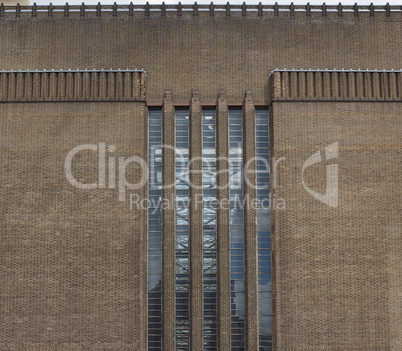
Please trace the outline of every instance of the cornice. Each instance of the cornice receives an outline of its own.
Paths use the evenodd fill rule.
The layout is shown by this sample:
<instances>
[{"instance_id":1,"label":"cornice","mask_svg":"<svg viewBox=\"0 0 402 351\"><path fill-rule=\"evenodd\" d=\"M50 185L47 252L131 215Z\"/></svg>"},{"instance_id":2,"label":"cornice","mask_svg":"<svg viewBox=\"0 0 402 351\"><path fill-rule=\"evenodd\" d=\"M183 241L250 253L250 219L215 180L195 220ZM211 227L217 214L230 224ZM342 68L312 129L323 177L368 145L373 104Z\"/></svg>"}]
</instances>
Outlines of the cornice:
<instances>
[{"instance_id":1,"label":"cornice","mask_svg":"<svg viewBox=\"0 0 402 351\"><path fill-rule=\"evenodd\" d=\"M80 70L20 71L0 71L0 102L49 101L145 101L145 86L146 72L142 70Z\"/></svg>"},{"instance_id":2,"label":"cornice","mask_svg":"<svg viewBox=\"0 0 402 351\"><path fill-rule=\"evenodd\" d=\"M143 16L148 17L159 16L163 17L170 16L175 16L180 17L184 15L199 16L203 14L210 16L223 16L262 17L266 16L275 17L291 17L301 13L307 16L316 16L325 17L334 14L338 17L349 15L356 17L367 13L371 17L382 16L389 17L402 12L402 6L397 6L388 4L381 6L371 4L366 6L356 5L343 5L340 3L337 5L311 5L308 3L305 5L294 5L293 2L289 5L278 5L278 3L270 5L262 5L261 1L258 5L247 5L244 3L241 5L230 5L229 2L225 5L217 5L212 2L208 5L188 4L181 4L181 1L176 5L167 4L163 3L159 5L151 5L148 3L141 5L131 3L127 5L119 5L115 3L112 5L86 5L83 3L80 5L70 5L67 3L61 6L55 6L51 4L44 6L37 6L35 2L32 6L22 6L18 4L15 6L8 6L0 5L0 17L37 17L40 15L63 17L76 16L80 17L91 16L99 17L106 16L119 16L123 15L134 16Z\"/></svg>"},{"instance_id":3,"label":"cornice","mask_svg":"<svg viewBox=\"0 0 402 351\"><path fill-rule=\"evenodd\" d=\"M383 70L381 71L373 70L369 71L351 70L276 70L270 73L269 82L269 96L271 102L276 101L402 101L402 71Z\"/></svg>"}]
</instances>

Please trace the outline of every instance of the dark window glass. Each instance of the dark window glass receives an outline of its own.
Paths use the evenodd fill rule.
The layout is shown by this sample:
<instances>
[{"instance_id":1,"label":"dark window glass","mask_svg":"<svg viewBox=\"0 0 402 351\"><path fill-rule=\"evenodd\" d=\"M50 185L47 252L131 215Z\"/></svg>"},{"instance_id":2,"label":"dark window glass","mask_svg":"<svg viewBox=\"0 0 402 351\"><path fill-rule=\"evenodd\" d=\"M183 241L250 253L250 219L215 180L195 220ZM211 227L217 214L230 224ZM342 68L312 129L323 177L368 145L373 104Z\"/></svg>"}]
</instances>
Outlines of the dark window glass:
<instances>
[{"instance_id":1,"label":"dark window glass","mask_svg":"<svg viewBox=\"0 0 402 351\"><path fill-rule=\"evenodd\" d=\"M269 142L269 121L267 109L256 109L256 146L257 168L257 196L259 208L257 211L257 219L258 263L258 297L259 319L259 351L268 351L272 350L272 285L271 274L272 270L271 259L270 215L270 210L268 205L270 202L270 195Z\"/></svg>"}]
</instances>

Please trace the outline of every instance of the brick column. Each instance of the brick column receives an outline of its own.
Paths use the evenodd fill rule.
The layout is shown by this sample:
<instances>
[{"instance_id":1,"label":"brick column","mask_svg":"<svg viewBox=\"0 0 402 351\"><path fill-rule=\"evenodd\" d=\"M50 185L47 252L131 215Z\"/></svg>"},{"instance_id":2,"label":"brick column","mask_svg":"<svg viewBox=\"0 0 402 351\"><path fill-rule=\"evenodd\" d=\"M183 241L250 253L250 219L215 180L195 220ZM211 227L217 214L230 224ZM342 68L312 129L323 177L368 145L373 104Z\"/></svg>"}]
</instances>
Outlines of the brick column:
<instances>
[{"instance_id":1,"label":"brick column","mask_svg":"<svg viewBox=\"0 0 402 351\"><path fill-rule=\"evenodd\" d=\"M163 333L162 342L164 351L175 351L175 190L174 186L175 180L175 153L174 149L175 141L175 114L170 91L166 91L164 99L163 108L163 161L162 183L164 186L162 193L165 205L162 212L162 223L163 227L162 234L163 254L162 263L163 261L162 274L162 311Z\"/></svg>"},{"instance_id":2,"label":"brick column","mask_svg":"<svg viewBox=\"0 0 402 351\"><path fill-rule=\"evenodd\" d=\"M191 350L203 350L203 270L202 266L203 262L202 241L202 143L202 112L198 92L193 92L190 109L190 347Z\"/></svg>"},{"instance_id":3,"label":"brick column","mask_svg":"<svg viewBox=\"0 0 402 351\"><path fill-rule=\"evenodd\" d=\"M245 308L246 318L246 339L247 345L246 349L249 351L254 351L258 350L258 310L257 275L257 228L256 224L257 218L257 212L253 202L256 198L256 174L253 172L256 168L255 162L250 162L256 157L255 130L255 108L251 91L246 91L243 109L243 160L245 169L244 178L244 193L246 201L244 214L245 236L245 286L246 304Z\"/></svg>"},{"instance_id":4,"label":"brick column","mask_svg":"<svg viewBox=\"0 0 402 351\"><path fill-rule=\"evenodd\" d=\"M221 92L219 96L217 104L216 127L217 133L216 137L217 141L217 198L218 202L217 217L217 241L218 287L218 346L219 350L230 350L231 319L230 310L231 305L230 268L230 248L229 225L229 175L228 120L228 110L226 94Z\"/></svg>"},{"instance_id":5,"label":"brick column","mask_svg":"<svg viewBox=\"0 0 402 351\"><path fill-rule=\"evenodd\" d=\"M275 221L276 223L275 214L275 208L273 205L271 208L271 249L272 271L272 300L273 328L273 350L276 351L278 350L277 345L277 323L276 314L277 288L276 279L277 275L276 268L276 230ZM270 189L271 199L273 199L276 194L276 189L279 184L279 180L276 173L274 162L275 158L274 137L274 125L272 116L274 115L274 107L272 104L269 108L268 123L269 121L269 145L270 165L270 169L275 171L270 171ZM324 73L324 90L325 94L330 94L330 80L326 73Z\"/></svg>"}]
</instances>

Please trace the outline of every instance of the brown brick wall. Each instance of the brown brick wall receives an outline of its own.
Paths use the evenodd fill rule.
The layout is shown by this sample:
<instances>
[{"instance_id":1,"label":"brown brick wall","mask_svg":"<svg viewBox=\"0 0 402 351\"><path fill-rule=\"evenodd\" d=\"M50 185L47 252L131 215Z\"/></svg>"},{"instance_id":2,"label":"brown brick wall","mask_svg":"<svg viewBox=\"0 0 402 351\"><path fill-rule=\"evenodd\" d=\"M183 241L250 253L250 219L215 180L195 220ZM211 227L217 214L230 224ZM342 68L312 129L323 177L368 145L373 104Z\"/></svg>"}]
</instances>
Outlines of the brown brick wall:
<instances>
[{"instance_id":1,"label":"brown brick wall","mask_svg":"<svg viewBox=\"0 0 402 351\"><path fill-rule=\"evenodd\" d=\"M243 107L243 146L244 184L244 198L249 200L245 201L244 214L245 242L245 305L246 341L247 350L258 350L258 308L257 275L258 271L257 262L257 212L256 207L252 205L256 198L256 184L255 163L256 152L255 125L255 110L253 96L250 91L246 91Z\"/></svg>"},{"instance_id":2,"label":"brown brick wall","mask_svg":"<svg viewBox=\"0 0 402 351\"><path fill-rule=\"evenodd\" d=\"M161 191L165 206L162 212L162 244L163 250L162 255L163 259L162 270L162 280L163 284L162 293L162 332L163 338L162 342L164 351L175 351L175 324L176 320L175 307L175 287L176 281L175 268L175 245L176 241L175 234L175 188L170 185L175 184L175 111L173 106L172 95L169 90L165 94L163 109L162 142L166 146L163 150L162 176L163 178L162 183L166 187Z\"/></svg>"},{"instance_id":3,"label":"brown brick wall","mask_svg":"<svg viewBox=\"0 0 402 351\"><path fill-rule=\"evenodd\" d=\"M217 271L218 277L218 334L219 350L230 350L231 336L231 292L230 259L230 224L229 226L230 213L229 206L218 206L217 211L217 261L218 267ZM228 203L230 198L229 187L229 165L228 161L229 157L229 112L227 102L226 94L221 92L218 98L217 105L216 125L217 145L217 203Z\"/></svg>"},{"instance_id":4,"label":"brown brick wall","mask_svg":"<svg viewBox=\"0 0 402 351\"><path fill-rule=\"evenodd\" d=\"M402 327L401 304L401 278L399 270L401 259L401 202L400 169L401 132L400 119L401 103L359 102L274 102L271 111L274 138L272 151L275 158L286 157L277 167L278 186L275 190L276 196L286 200L286 210L275 210L274 229L276 280L276 312L277 350L399 350L401 343L400 331ZM334 209L313 198L303 187L301 176L302 166L309 156L320 150L323 156L324 147L335 142L339 142L339 158L318 163L305 170L306 185L317 192L325 193L325 179L326 165L338 162L339 174L339 205Z\"/></svg>"},{"instance_id":5,"label":"brown brick wall","mask_svg":"<svg viewBox=\"0 0 402 351\"><path fill-rule=\"evenodd\" d=\"M11 13L1 18L0 34L2 48L0 52L1 69L75 69L144 68L148 73L148 100L161 104L165 90L173 89L178 102L188 103L188 98L193 90L198 90L203 98L214 104L219 91L226 90L229 104L234 100L241 103L245 89L252 89L255 101L267 100L267 82L269 71L276 68L349 69L400 69L401 25L400 12L393 12L388 18L385 12L377 11L373 17L367 12L355 17L353 13L328 13L326 17L320 12L306 16L306 12L296 13L291 16L288 10L276 16L271 12L259 18L256 12L250 12L244 17L241 12L232 11L231 16L215 11L214 16L200 10L197 17L190 11L178 16L176 11L166 13L166 17L161 17L161 11L156 11L146 17L143 12L135 12L131 18L126 11L114 17L110 11L97 18L95 12L81 16L77 12L65 18L62 12L49 17L47 13L38 13L37 17L31 17L30 13L17 17Z\"/></svg>"},{"instance_id":6,"label":"brown brick wall","mask_svg":"<svg viewBox=\"0 0 402 351\"><path fill-rule=\"evenodd\" d=\"M398 163L400 126L397 103L292 103L291 100L352 100L361 99L382 100L381 92L400 101L401 83L393 73L384 77L376 73L361 85L362 74L328 76L294 72L284 74L280 93L273 105L273 153L278 158L284 155L289 162L280 164L277 195L286 199L286 211L275 213L276 310L277 350L368 350L401 348L401 314L400 241ZM77 191L68 184L60 167L69 149L79 143L106 141L118 146L119 156L146 155L146 118L143 105L135 103L62 103L55 104L1 104L1 190L2 232L1 277L4 320L0 327L0 348L42 350L60 343L60 349L97 349L91 342L100 342L104 349L145 349L146 311L146 216L117 201L116 190ZM253 99L245 103L245 161L253 156L254 134L253 105L267 105L271 100L268 74L276 68L400 69L401 12L343 13L313 13L285 11L280 13L234 12L179 12L121 13L51 13L23 14L6 13L0 8L1 69L107 69L144 68L147 72L147 103L163 106L164 91L172 89L175 103L188 105L193 91L198 90L191 100L191 157L201 156L201 104L215 105L220 91L226 91L225 105L243 104L245 89L253 90ZM334 140L340 142L340 206L335 209L326 208L307 193L300 184L300 168L307 157ZM136 98L127 94L124 73L103 77L105 83L90 79L89 74L59 76L66 90L56 90L55 73L49 73L39 91L44 100L60 100L59 95L46 95L47 91L59 91L69 100L79 96L89 100L114 96ZM202 191L192 189L191 194L191 350L200 350L202 343L202 213L195 208L195 197ZM248 350L257 349L257 327L255 213L248 208L245 219L249 235L246 243ZM7 100L29 96L30 85L21 86L21 73L0 75L0 91L7 91ZM172 223L165 227L165 244L169 247L164 256L164 276L172 277ZM316 174L306 173L307 184L324 192L323 168ZM164 316L172 323L173 315L166 316L174 301L171 284ZM135 86L141 100L145 97L143 73ZM165 325L165 340L171 347L173 327ZM228 302L220 295L220 315L223 319ZM96 169L87 166L84 171L96 179ZM172 177L172 164L165 160L168 176ZM201 176L192 174L191 181L200 184ZM226 128L220 116L218 111L218 129ZM192 170L201 170L201 162L192 163ZM217 249L222 256L227 247L220 245ZM172 219L172 213L165 212L164 221ZM172 119L172 106L164 111ZM223 334L227 324L221 323L219 327ZM244 191L254 197L253 191L246 187ZM228 216L220 212L218 221ZM225 237L221 226L218 237Z\"/></svg>"},{"instance_id":7,"label":"brown brick wall","mask_svg":"<svg viewBox=\"0 0 402 351\"><path fill-rule=\"evenodd\" d=\"M19 101L136 101L145 99L145 83L146 73L141 71L114 71L110 70L106 71L86 71L75 70L71 71L42 71L34 72L28 71L12 72L10 71L0 72L0 102Z\"/></svg>"},{"instance_id":8,"label":"brown brick wall","mask_svg":"<svg viewBox=\"0 0 402 351\"><path fill-rule=\"evenodd\" d=\"M190 219L190 272L190 349L201 350L203 346L203 253L202 232L203 224L202 201L202 124L202 111L198 92L194 92L191 99L190 112L190 144L189 154L192 161L189 165L190 195L189 203Z\"/></svg>"},{"instance_id":9,"label":"brown brick wall","mask_svg":"<svg viewBox=\"0 0 402 351\"><path fill-rule=\"evenodd\" d=\"M128 194L135 193L142 197L146 196L145 189L127 191L126 202L118 202L118 189L100 189L84 190L73 187L67 180L64 173L64 159L72 148L81 144L104 142L117 148L113 154L107 152L107 157L112 155L126 158L136 155L144 157L146 153L146 130L145 107L143 103L8 103L0 104L0 204L1 222L0 268L1 295L0 350L7 350L123 350L144 350L145 344L146 280L140 272L146 272L146 211L130 210ZM77 179L91 183L98 180L98 154L94 151L83 151L73 159L73 171ZM128 166L127 179L132 182L140 176L139 169Z\"/></svg>"}]
</instances>

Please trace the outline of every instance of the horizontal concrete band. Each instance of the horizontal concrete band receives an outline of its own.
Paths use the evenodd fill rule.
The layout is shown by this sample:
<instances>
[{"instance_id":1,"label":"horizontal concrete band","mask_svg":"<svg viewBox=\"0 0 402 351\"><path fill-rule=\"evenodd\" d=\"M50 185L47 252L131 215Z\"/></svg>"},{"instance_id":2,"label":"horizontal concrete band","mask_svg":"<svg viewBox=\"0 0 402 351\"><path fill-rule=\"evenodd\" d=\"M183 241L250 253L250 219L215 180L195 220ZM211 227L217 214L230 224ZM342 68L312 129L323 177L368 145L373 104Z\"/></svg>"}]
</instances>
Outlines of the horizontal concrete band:
<instances>
[{"instance_id":1,"label":"horizontal concrete band","mask_svg":"<svg viewBox=\"0 0 402 351\"><path fill-rule=\"evenodd\" d=\"M141 70L109 71L78 71L0 71L0 102L48 101L145 101L145 86L146 72Z\"/></svg>"},{"instance_id":2,"label":"horizontal concrete band","mask_svg":"<svg viewBox=\"0 0 402 351\"><path fill-rule=\"evenodd\" d=\"M5 6L1 3L0 12L0 17L11 14L18 17L22 14L28 14L34 17L41 12L46 12L51 16L55 13L61 13L65 16L75 13L84 16L87 14L95 14L98 16L111 14L116 17L118 13L129 13L130 16L135 13L142 13L146 16L150 16L151 13L158 13L163 16L168 13L180 16L186 13L190 13L196 16L200 13L207 12L212 16L216 13L220 13L229 16L235 12L240 13L244 16L255 14L262 16L265 14L272 14L277 17L281 13L286 13L292 16L296 13L302 12L309 16L315 13L325 16L329 13L335 13L339 16L349 13L359 17L359 13L369 13L372 18L376 14L384 14L391 17L391 13L401 12L401 7L387 4L383 6L374 6L373 4L366 6L360 6L356 4L352 6L345 6L340 3L337 5L311 5L308 3L305 5L294 5L293 2L289 5L278 5L277 3L270 5L262 5L261 1L258 5L231 5L228 3L225 5L215 5L212 1L210 5L199 5L196 3L193 5L182 5L180 2L176 5L166 5L164 2L160 5L149 5L149 3L142 5L134 5L132 2L127 5L100 5L84 5L86 4L71 6L67 4L63 6L54 6L50 3L49 6L37 6L36 3L32 6Z\"/></svg>"},{"instance_id":3,"label":"horizontal concrete band","mask_svg":"<svg viewBox=\"0 0 402 351\"><path fill-rule=\"evenodd\" d=\"M270 77L269 86L270 92L269 94L271 101L298 101L302 100L319 101L344 101L402 101L402 71L330 71L295 70L291 71L279 70L273 72Z\"/></svg>"}]
</instances>

